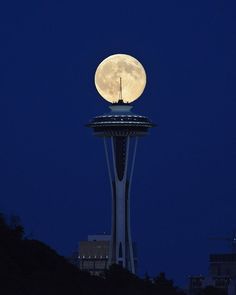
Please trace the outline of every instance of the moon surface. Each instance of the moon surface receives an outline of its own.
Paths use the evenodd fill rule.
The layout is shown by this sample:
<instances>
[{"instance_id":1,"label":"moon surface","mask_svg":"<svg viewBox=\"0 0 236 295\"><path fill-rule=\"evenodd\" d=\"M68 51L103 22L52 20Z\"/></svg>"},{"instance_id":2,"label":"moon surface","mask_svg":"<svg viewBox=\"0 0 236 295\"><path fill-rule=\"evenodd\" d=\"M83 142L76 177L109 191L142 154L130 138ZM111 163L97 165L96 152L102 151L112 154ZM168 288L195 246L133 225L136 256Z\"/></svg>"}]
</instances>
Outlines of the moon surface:
<instances>
[{"instance_id":1,"label":"moon surface","mask_svg":"<svg viewBox=\"0 0 236 295\"><path fill-rule=\"evenodd\" d=\"M131 56L126 54L116 54L108 57L101 62L98 67L95 74L95 85L97 90L102 97L106 100L111 103L117 103L120 99L125 103L130 103L137 99L143 93L146 83L146 74L144 69L142 65L138 60Z\"/></svg>"}]
</instances>

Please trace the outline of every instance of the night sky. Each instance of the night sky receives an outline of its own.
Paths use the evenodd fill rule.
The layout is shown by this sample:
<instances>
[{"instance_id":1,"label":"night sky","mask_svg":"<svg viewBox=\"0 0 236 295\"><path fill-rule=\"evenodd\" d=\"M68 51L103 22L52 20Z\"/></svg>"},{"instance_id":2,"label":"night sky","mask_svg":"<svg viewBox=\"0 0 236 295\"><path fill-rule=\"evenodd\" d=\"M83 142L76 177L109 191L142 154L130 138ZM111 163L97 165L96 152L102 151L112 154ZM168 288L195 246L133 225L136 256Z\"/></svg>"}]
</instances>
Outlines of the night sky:
<instances>
[{"instance_id":1,"label":"night sky","mask_svg":"<svg viewBox=\"0 0 236 295\"><path fill-rule=\"evenodd\" d=\"M20 216L28 234L50 245L63 255L70 255L80 240L86 239L88 234L110 232L110 189L102 139L92 137L92 131L84 126L93 116L106 113L108 105L99 95L94 86L94 73L99 63L110 54L123 53L132 55L142 63L147 73L147 86L142 96L134 105L134 113L146 115L159 126L139 141L131 195L132 227L132 237L138 244L140 275L148 271L151 276L163 271L179 285L185 286L188 274L207 274L209 252L230 251L229 245L222 241L209 241L209 236L230 236L236 227L236 17L236 1L223 0L107 1L14 1L0 1L0 160L0 211L9 214L16 214Z\"/></svg>"}]
</instances>

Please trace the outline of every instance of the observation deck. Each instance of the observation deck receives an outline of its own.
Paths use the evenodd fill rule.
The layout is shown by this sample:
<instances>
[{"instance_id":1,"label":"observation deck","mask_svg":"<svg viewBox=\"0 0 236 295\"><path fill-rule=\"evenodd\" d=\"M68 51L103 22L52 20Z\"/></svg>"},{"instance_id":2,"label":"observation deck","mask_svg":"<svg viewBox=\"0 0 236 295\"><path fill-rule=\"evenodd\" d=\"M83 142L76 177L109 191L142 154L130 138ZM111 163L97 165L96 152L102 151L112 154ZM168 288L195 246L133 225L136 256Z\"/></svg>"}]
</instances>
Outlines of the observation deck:
<instances>
[{"instance_id":1,"label":"observation deck","mask_svg":"<svg viewBox=\"0 0 236 295\"><path fill-rule=\"evenodd\" d=\"M94 117L89 124L85 125L88 127L93 128L95 135L100 136L108 136L106 137L115 136L142 136L147 134L149 128L153 127L156 125L150 121L148 117L134 114L131 112L132 106L128 105L113 104L113 105L109 107L111 109L110 113Z\"/></svg>"}]
</instances>

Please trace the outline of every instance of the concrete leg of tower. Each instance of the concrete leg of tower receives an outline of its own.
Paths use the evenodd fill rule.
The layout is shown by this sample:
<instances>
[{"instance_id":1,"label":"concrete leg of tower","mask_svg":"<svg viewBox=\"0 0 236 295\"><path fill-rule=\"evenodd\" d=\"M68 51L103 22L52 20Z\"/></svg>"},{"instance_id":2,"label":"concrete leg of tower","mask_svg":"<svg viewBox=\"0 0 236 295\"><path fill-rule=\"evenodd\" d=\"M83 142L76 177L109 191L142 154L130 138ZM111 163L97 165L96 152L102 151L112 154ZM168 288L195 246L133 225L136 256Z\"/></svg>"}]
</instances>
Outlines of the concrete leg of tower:
<instances>
[{"instance_id":1,"label":"concrete leg of tower","mask_svg":"<svg viewBox=\"0 0 236 295\"><path fill-rule=\"evenodd\" d=\"M134 261L133 252L132 242L130 229L129 210L129 197L128 190L129 190L127 181L124 180L122 181L113 182L114 188L112 209L113 207L112 218L112 229L110 253L110 264L115 263L121 265L126 268L133 273L135 273Z\"/></svg>"},{"instance_id":2,"label":"concrete leg of tower","mask_svg":"<svg viewBox=\"0 0 236 295\"><path fill-rule=\"evenodd\" d=\"M126 179L121 181L116 181L115 185L116 187L116 197L114 201L116 202L116 210L115 214L116 224L116 231L115 229L116 235L115 239L116 247L116 262L129 270L134 273L133 253L129 223L129 218L128 185Z\"/></svg>"},{"instance_id":3,"label":"concrete leg of tower","mask_svg":"<svg viewBox=\"0 0 236 295\"><path fill-rule=\"evenodd\" d=\"M116 207L115 217L116 219L116 259L118 263L124 267L127 267L126 262L126 252L127 248L126 241L126 213L127 207L126 209L125 194L125 181L123 180L121 181L117 180L115 184L116 188L116 199L115 197Z\"/></svg>"},{"instance_id":4,"label":"concrete leg of tower","mask_svg":"<svg viewBox=\"0 0 236 295\"><path fill-rule=\"evenodd\" d=\"M129 270L134 273L135 272L134 263L132 243L130 230L129 195L129 183L127 179L127 174L129 155L129 143L130 139L129 137L122 140L114 138L112 140L112 144L113 166L114 170L113 191L113 207L111 247L111 262L116 263L121 265ZM123 163L123 167L121 167L121 160Z\"/></svg>"},{"instance_id":5,"label":"concrete leg of tower","mask_svg":"<svg viewBox=\"0 0 236 295\"><path fill-rule=\"evenodd\" d=\"M126 268L135 274L135 270L130 225L130 183L132 179L136 150L137 142L135 139L135 147L132 156L132 160L131 171L129 177L127 172L128 168L130 141L129 137L118 138L115 137L111 138L112 157L109 157L108 147L107 145L106 138L104 138L104 144L109 176L112 193L112 225L110 249L109 260L109 265L114 263L122 265L125 269Z\"/></svg>"}]
</instances>

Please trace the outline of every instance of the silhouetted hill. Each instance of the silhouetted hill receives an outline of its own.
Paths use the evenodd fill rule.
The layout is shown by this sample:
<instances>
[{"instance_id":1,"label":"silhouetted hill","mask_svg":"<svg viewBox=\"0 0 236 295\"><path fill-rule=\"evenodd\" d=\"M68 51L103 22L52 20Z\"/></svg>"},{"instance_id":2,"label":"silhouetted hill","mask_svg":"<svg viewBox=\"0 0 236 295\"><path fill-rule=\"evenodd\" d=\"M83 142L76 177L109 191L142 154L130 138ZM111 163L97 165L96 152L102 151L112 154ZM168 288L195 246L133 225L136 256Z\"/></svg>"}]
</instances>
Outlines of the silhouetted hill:
<instances>
[{"instance_id":1,"label":"silhouetted hill","mask_svg":"<svg viewBox=\"0 0 236 295\"><path fill-rule=\"evenodd\" d=\"M42 295L53 294L95 294L96 289L95 288L100 286L103 282L101 279L90 276L88 273L79 271L76 267L67 262L65 258L59 255L53 250L41 242L34 240L23 239L23 227L19 225L16 225L11 228L5 221L2 215L0 217L0 289L0 294L12 294L10 295L19 294L38 294Z\"/></svg>"},{"instance_id":2,"label":"silhouetted hill","mask_svg":"<svg viewBox=\"0 0 236 295\"><path fill-rule=\"evenodd\" d=\"M58 295L62 294L67 295L80 294L93 295L97 295L101 294L106 295L131 294L142 295L140 294L178 295L182 294L173 286L173 282L166 279L163 273L152 281L148 279L141 279L115 264L109 270L105 272L103 277L98 277L92 276L88 273L80 271L79 269L71 264L63 257L59 255L53 250L42 242L36 240L24 238L24 230L16 218L9 226L2 215L0 215L0 294L7 295Z\"/></svg>"}]
</instances>

